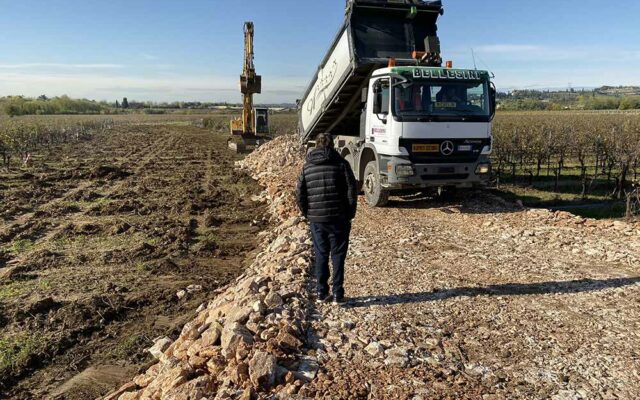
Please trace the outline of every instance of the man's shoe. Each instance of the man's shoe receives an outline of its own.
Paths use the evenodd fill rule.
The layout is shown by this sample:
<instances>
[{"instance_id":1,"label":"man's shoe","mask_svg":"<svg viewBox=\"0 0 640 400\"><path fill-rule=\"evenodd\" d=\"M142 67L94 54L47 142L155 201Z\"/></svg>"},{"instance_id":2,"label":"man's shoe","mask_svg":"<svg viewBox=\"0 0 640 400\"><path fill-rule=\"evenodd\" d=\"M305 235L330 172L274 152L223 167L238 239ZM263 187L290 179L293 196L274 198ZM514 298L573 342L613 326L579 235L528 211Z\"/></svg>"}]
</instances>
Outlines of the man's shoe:
<instances>
[{"instance_id":1,"label":"man's shoe","mask_svg":"<svg viewBox=\"0 0 640 400\"><path fill-rule=\"evenodd\" d=\"M328 294L323 294L319 293L318 295L317 293L316 303L318 304L327 303L331 301L332 300L332 296Z\"/></svg>"},{"instance_id":2,"label":"man's shoe","mask_svg":"<svg viewBox=\"0 0 640 400\"><path fill-rule=\"evenodd\" d=\"M333 300L332 303L335 305L341 305L345 303L346 301L344 296L334 296L336 295L332 296Z\"/></svg>"}]
</instances>

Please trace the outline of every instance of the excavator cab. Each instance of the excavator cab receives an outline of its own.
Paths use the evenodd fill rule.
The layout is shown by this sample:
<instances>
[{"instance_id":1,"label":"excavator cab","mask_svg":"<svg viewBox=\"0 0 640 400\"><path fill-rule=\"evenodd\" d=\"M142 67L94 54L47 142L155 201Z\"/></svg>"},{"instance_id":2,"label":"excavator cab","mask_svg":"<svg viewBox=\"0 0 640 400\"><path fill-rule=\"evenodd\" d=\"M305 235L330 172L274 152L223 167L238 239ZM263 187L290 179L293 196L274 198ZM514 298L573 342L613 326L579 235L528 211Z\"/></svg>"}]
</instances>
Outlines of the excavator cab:
<instances>
[{"instance_id":1,"label":"excavator cab","mask_svg":"<svg viewBox=\"0 0 640 400\"><path fill-rule=\"evenodd\" d=\"M261 135L266 135L270 134L269 123L269 108L255 108L254 110L256 134Z\"/></svg>"}]
</instances>

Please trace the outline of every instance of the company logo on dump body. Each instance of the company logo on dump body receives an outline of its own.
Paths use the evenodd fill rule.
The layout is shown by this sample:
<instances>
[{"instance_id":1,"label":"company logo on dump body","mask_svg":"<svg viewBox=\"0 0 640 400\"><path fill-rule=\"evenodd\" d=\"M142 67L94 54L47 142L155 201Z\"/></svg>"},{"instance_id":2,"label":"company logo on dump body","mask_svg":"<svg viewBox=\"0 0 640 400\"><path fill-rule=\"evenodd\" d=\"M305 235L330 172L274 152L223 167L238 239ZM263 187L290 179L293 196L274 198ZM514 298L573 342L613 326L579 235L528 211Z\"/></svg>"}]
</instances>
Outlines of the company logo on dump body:
<instances>
[{"instance_id":1,"label":"company logo on dump body","mask_svg":"<svg viewBox=\"0 0 640 400\"><path fill-rule=\"evenodd\" d=\"M449 79L472 80L481 80L483 76L480 71L470 70L429 69L428 69L417 68L413 70L413 78L438 79Z\"/></svg>"}]
</instances>

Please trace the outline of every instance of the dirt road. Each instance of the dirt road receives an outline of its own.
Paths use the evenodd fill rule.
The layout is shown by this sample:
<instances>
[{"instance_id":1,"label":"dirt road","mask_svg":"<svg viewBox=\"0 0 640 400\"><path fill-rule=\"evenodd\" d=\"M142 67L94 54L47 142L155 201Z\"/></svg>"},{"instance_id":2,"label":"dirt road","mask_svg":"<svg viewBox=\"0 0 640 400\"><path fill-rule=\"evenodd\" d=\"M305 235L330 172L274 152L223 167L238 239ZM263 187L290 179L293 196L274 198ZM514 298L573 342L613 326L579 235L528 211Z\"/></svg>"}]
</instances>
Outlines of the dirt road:
<instances>
[{"instance_id":1,"label":"dirt road","mask_svg":"<svg viewBox=\"0 0 640 400\"><path fill-rule=\"evenodd\" d=\"M640 227L618 222L600 222L542 210L520 210L490 196L481 195L444 206L429 200L397 200L386 209L373 209L362 205L353 226L353 239L346 271L346 291L351 300L346 307L320 306L314 324L318 357L324 369L317 380L302 388L299 394L321 398L456 399L635 399L640 398Z\"/></svg>"},{"instance_id":2,"label":"dirt road","mask_svg":"<svg viewBox=\"0 0 640 400\"><path fill-rule=\"evenodd\" d=\"M34 169L27 172L2 173L0 179L0 398L30 399L47 397L73 399L93 398L116 386L149 362L151 357L143 351L159 336L176 336L201 303L212 297L215 290L240 274L247 255L256 245L256 232L261 231L263 208L247 199L261 191L253 181L233 170L237 156L227 150L224 135L186 125L155 125L120 125L85 142L69 144L37 155Z\"/></svg>"}]
</instances>

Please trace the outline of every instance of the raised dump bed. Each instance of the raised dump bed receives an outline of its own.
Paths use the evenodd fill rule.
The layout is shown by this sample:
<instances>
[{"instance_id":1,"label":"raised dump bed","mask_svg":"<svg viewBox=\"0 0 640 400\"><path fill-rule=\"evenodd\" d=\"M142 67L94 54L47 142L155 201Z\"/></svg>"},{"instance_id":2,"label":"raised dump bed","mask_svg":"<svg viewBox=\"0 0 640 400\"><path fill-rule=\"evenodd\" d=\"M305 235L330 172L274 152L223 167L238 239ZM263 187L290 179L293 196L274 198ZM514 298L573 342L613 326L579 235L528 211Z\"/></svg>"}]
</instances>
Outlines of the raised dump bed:
<instances>
[{"instance_id":1,"label":"raised dump bed","mask_svg":"<svg viewBox=\"0 0 640 400\"><path fill-rule=\"evenodd\" d=\"M301 137L305 142L322 132L344 135L349 135L359 131L361 111L361 92L366 86L373 71L388 65L390 58L395 58L398 65L416 65L416 60L410 57L414 51L425 52L425 38L437 36L437 19L443 12L442 1L382 0L350 0L347 6L344 22L299 104L300 110L299 128Z\"/></svg>"}]
</instances>

